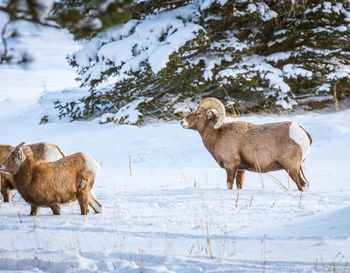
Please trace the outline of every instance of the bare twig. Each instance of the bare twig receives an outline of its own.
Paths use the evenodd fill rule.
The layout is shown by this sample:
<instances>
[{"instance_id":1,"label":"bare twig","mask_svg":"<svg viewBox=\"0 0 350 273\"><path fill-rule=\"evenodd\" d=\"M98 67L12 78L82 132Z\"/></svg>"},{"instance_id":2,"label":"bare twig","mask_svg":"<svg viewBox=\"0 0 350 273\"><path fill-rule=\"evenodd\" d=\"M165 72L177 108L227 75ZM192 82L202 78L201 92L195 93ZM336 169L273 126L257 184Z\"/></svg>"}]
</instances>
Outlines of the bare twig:
<instances>
[{"instance_id":1,"label":"bare twig","mask_svg":"<svg viewBox=\"0 0 350 273\"><path fill-rule=\"evenodd\" d=\"M45 26L59 29L60 28L58 25L54 24L50 24L46 22L43 22L35 18L31 17L27 17L18 15L20 13L24 14L22 13L28 12L25 10L16 9L5 7L0 7L0 11L2 11L10 15L11 19L10 21L12 22L15 21L19 21L21 20L26 21L43 26Z\"/></svg>"},{"instance_id":2,"label":"bare twig","mask_svg":"<svg viewBox=\"0 0 350 273\"><path fill-rule=\"evenodd\" d=\"M132 175L132 171L131 162L132 158L131 160L131 156L129 153L129 173L131 177Z\"/></svg>"},{"instance_id":3,"label":"bare twig","mask_svg":"<svg viewBox=\"0 0 350 273\"><path fill-rule=\"evenodd\" d=\"M7 47L7 39L5 37L7 29L7 28L9 25L11 21L9 20L3 27L1 34L1 37L4 49L3 54L1 57L0 62L1 63L3 63L5 59L6 60L8 56L7 55L8 50Z\"/></svg>"},{"instance_id":4,"label":"bare twig","mask_svg":"<svg viewBox=\"0 0 350 273\"><path fill-rule=\"evenodd\" d=\"M334 98L335 106L336 111L339 112L339 106L337 96L337 89L336 91L337 81L334 86L333 94Z\"/></svg>"}]
</instances>

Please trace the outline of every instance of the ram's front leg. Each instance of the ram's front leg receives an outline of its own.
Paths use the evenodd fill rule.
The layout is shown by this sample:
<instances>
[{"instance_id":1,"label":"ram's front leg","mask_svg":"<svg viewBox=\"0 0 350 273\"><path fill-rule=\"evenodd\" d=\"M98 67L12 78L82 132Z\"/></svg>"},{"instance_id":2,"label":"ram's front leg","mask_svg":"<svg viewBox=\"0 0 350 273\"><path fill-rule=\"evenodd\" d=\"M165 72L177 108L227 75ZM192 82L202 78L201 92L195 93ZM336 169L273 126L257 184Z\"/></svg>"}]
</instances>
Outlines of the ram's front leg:
<instances>
[{"instance_id":1,"label":"ram's front leg","mask_svg":"<svg viewBox=\"0 0 350 273\"><path fill-rule=\"evenodd\" d=\"M241 169L237 171L236 176L236 185L238 190L244 189L243 188L244 184L244 180L245 170Z\"/></svg>"},{"instance_id":2,"label":"ram's front leg","mask_svg":"<svg viewBox=\"0 0 350 273\"><path fill-rule=\"evenodd\" d=\"M7 182L4 182L2 185L1 189L1 193L3 196L4 203L5 202L11 202L12 196L12 191Z\"/></svg>"},{"instance_id":3,"label":"ram's front leg","mask_svg":"<svg viewBox=\"0 0 350 273\"><path fill-rule=\"evenodd\" d=\"M235 177L237 170L236 168L226 168L227 176L227 188L229 189L233 189L233 185Z\"/></svg>"},{"instance_id":4,"label":"ram's front leg","mask_svg":"<svg viewBox=\"0 0 350 273\"><path fill-rule=\"evenodd\" d=\"M36 216L39 209L40 208L34 205L31 205L31 210L30 215L32 216Z\"/></svg>"}]
</instances>

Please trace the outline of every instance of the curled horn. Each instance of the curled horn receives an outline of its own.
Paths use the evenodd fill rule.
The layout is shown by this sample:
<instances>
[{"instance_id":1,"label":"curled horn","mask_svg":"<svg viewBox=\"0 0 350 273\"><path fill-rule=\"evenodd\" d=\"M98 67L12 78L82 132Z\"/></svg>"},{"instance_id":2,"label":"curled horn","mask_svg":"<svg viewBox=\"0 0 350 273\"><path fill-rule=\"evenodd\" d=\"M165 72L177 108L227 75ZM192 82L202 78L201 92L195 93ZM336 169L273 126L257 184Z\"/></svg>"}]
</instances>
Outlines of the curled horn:
<instances>
[{"instance_id":1,"label":"curled horn","mask_svg":"<svg viewBox=\"0 0 350 273\"><path fill-rule=\"evenodd\" d=\"M210 97L203 100L202 101L198 106L198 108L209 109L214 109L216 110L218 114L218 118L217 122L214 126L214 130L215 129L219 128L222 124L224 120L226 115L224 106L221 102L221 101L215 98Z\"/></svg>"}]
</instances>

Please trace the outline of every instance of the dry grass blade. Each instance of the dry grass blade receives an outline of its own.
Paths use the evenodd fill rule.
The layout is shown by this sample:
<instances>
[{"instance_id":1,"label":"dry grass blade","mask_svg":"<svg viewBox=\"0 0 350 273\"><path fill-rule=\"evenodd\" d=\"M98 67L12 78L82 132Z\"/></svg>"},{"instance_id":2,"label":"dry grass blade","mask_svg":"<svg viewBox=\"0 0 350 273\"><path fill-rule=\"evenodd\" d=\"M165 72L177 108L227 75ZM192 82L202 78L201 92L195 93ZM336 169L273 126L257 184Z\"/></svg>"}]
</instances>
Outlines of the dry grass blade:
<instances>
[{"instance_id":1,"label":"dry grass blade","mask_svg":"<svg viewBox=\"0 0 350 273\"><path fill-rule=\"evenodd\" d=\"M302 199L302 193L304 192L300 192L300 197L298 207L300 208L301 207Z\"/></svg>"},{"instance_id":2,"label":"dry grass blade","mask_svg":"<svg viewBox=\"0 0 350 273\"><path fill-rule=\"evenodd\" d=\"M278 179L270 174L266 173L263 174L265 175L271 179L271 180L283 190L288 191L288 188L281 183Z\"/></svg>"},{"instance_id":3,"label":"dry grass blade","mask_svg":"<svg viewBox=\"0 0 350 273\"><path fill-rule=\"evenodd\" d=\"M261 259L263 264L262 271L263 272L265 272L266 258L266 238L267 238L266 234L264 234L264 238L261 241Z\"/></svg>"},{"instance_id":4,"label":"dry grass blade","mask_svg":"<svg viewBox=\"0 0 350 273\"><path fill-rule=\"evenodd\" d=\"M314 270L317 271L318 261L318 259L315 259L314 262Z\"/></svg>"},{"instance_id":5,"label":"dry grass blade","mask_svg":"<svg viewBox=\"0 0 350 273\"><path fill-rule=\"evenodd\" d=\"M288 172L288 190L290 190L290 182L289 169Z\"/></svg>"},{"instance_id":6,"label":"dry grass blade","mask_svg":"<svg viewBox=\"0 0 350 273\"><path fill-rule=\"evenodd\" d=\"M254 156L255 155L256 162L256 166L255 166L258 171L259 179L262 186L262 189L264 189L264 183L261 170L256 154L255 152Z\"/></svg>"},{"instance_id":7,"label":"dry grass blade","mask_svg":"<svg viewBox=\"0 0 350 273\"><path fill-rule=\"evenodd\" d=\"M276 201L275 199L271 206L272 209L275 205Z\"/></svg>"},{"instance_id":8,"label":"dry grass blade","mask_svg":"<svg viewBox=\"0 0 350 273\"><path fill-rule=\"evenodd\" d=\"M209 233L208 220L206 223L207 240L207 245L208 243L210 257L211 259L213 258L211 244Z\"/></svg>"},{"instance_id":9,"label":"dry grass blade","mask_svg":"<svg viewBox=\"0 0 350 273\"><path fill-rule=\"evenodd\" d=\"M253 206L252 205L254 194L252 194L249 204L249 207Z\"/></svg>"},{"instance_id":10,"label":"dry grass blade","mask_svg":"<svg viewBox=\"0 0 350 273\"><path fill-rule=\"evenodd\" d=\"M20 213L18 211L18 218L20 223L22 223L22 221Z\"/></svg>"}]
</instances>

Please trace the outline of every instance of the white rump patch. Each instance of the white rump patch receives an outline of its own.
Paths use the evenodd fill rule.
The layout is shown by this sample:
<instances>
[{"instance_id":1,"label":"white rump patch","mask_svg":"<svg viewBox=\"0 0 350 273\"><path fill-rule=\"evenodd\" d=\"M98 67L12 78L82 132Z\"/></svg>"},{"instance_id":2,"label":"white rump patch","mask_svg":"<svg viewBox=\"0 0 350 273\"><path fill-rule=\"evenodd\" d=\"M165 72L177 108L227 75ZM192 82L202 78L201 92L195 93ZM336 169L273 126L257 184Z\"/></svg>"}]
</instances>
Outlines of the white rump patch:
<instances>
[{"instance_id":1,"label":"white rump patch","mask_svg":"<svg viewBox=\"0 0 350 273\"><path fill-rule=\"evenodd\" d=\"M56 146L53 146L49 145L45 147L45 158L44 160L49 162L53 162L58 160L62 158L63 157L62 155Z\"/></svg>"},{"instance_id":2,"label":"white rump patch","mask_svg":"<svg viewBox=\"0 0 350 273\"><path fill-rule=\"evenodd\" d=\"M296 123L292 122L289 129L289 134L290 138L294 141L300 146L302 153L302 162L304 161L308 154L310 150L310 141L305 131Z\"/></svg>"},{"instance_id":3,"label":"white rump patch","mask_svg":"<svg viewBox=\"0 0 350 273\"><path fill-rule=\"evenodd\" d=\"M90 155L85 153L83 153L86 163L86 167L94 174L94 178L96 182L100 172L100 166L98 162Z\"/></svg>"}]
</instances>

